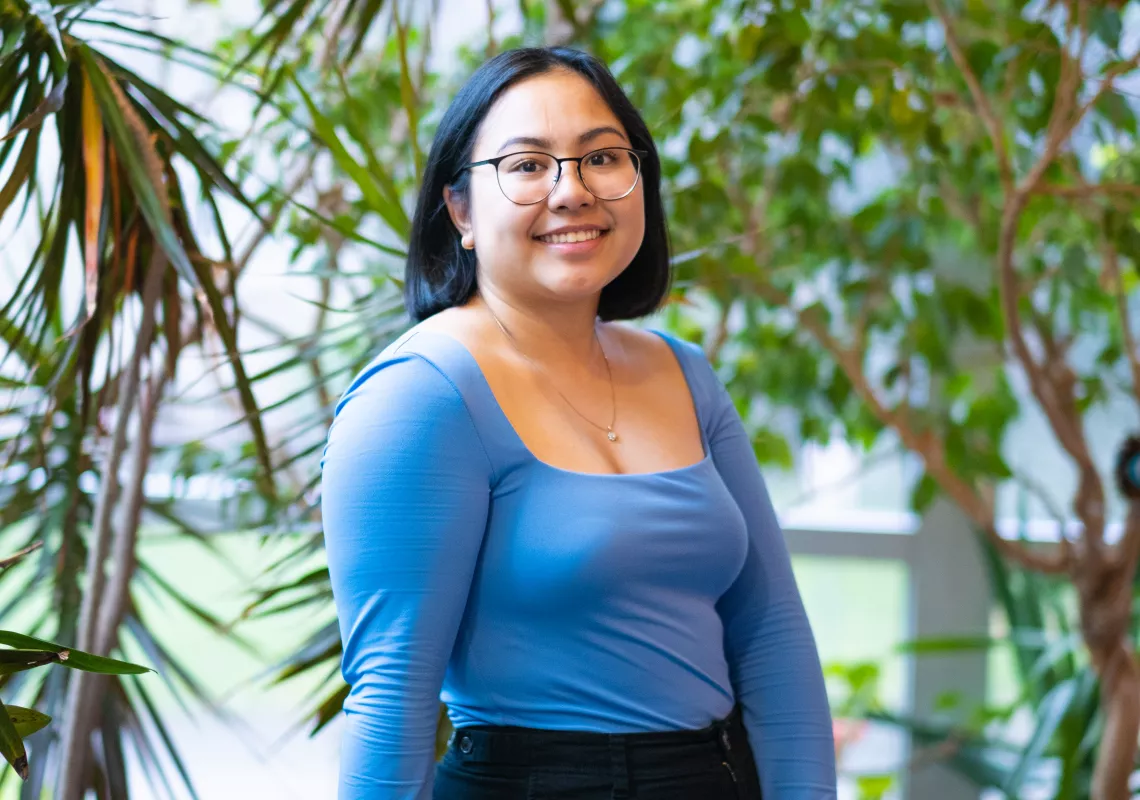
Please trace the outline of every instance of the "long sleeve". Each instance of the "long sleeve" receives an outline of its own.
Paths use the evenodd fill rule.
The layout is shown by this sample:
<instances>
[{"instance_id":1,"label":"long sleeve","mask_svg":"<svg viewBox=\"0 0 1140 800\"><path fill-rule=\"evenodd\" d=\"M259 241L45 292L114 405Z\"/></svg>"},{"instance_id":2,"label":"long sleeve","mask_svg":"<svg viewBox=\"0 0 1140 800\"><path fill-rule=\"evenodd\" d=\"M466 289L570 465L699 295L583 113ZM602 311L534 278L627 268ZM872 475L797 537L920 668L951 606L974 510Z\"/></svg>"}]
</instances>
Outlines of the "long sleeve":
<instances>
[{"instance_id":1,"label":"long sleeve","mask_svg":"<svg viewBox=\"0 0 1140 800\"><path fill-rule=\"evenodd\" d=\"M748 435L727 391L702 355L698 355L708 368L710 407L710 445L715 465L745 518L750 541L743 570L716 606L725 626L725 647L733 686L743 707L744 720L759 771L765 800L835 800L837 791L832 722L817 648L792 570L790 557Z\"/></svg>"},{"instance_id":2,"label":"long sleeve","mask_svg":"<svg viewBox=\"0 0 1140 800\"><path fill-rule=\"evenodd\" d=\"M346 720L342 743L339 797L343 800L428 800L432 794L435 738L440 690L467 600L487 519L492 467L463 399L451 381L430 362L412 353L378 359L354 381L338 403L322 460L322 515L330 576L343 646L342 673L351 690L344 704Z\"/></svg>"}]
</instances>

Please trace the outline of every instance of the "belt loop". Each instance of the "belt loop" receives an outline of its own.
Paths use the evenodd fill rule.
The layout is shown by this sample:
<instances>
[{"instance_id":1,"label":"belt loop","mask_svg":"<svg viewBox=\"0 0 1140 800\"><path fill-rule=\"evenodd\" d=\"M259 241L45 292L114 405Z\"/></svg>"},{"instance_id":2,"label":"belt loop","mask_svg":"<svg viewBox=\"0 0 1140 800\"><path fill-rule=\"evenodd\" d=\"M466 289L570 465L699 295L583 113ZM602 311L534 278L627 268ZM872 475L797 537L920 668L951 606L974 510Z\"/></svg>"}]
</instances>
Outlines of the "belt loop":
<instances>
[{"instance_id":1,"label":"belt loop","mask_svg":"<svg viewBox=\"0 0 1140 800\"><path fill-rule=\"evenodd\" d=\"M630 774L628 758L628 741L623 734L609 734L609 744L611 759L611 771L614 787L611 800L627 800L631 797L630 782Z\"/></svg>"}]
</instances>

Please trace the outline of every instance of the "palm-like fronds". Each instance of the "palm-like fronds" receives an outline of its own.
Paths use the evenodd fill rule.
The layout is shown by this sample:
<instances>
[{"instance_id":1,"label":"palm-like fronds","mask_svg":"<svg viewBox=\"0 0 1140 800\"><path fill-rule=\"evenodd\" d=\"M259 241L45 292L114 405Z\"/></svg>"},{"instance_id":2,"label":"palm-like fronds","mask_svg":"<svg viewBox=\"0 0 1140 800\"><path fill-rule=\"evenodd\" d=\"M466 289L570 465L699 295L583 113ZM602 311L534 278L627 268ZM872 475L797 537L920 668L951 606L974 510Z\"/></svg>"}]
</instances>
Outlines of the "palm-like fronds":
<instances>
[{"instance_id":1,"label":"palm-like fronds","mask_svg":"<svg viewBox=\"0 0 1140 800\"><path fill-rule=\"evenodd\" d=\"M271 76L286 57L296 55L290 52L298 47L309 31L318 28L327 48L322 60L328 63L348 64L356 58L370 32L383 18L393 4L390 0L262 0L262 15L253 27L255 32L243 58L235 65L235 70L259 59L262 63L262 75Z\"/></svg>"},{"instance_id":2,"label":"palm-like fronds","mask_svg":"<svg viewBox=\"0 0 1140 800\"><path fill-rule=\"evenodd\" d=\"M0 305L0 389L6 401L0 413L2 466L0 532L17 547L43 541L43 553L32 566L5 577L22 585L3 613L25 615L48 590L51 610L40 619L53 638L68 644L90 639L106 608L99 600L114 599L104 646L113 647L123 618L147 649L146 628L131 627L131 604L122 597L133 571L133 544L139 516L112 532L110 510L117 496L142 503L129 484L119 487L119 463L126 450L125 427L143 373L152 389L149 402L157 403L183 349L215 335L221 343L251 435L259 492L271 501L275 495L272 457L251 385L238 350L231 299L233 276L226 230L216 228L226 258L207 257L191 224L184 181L190 176L218 221L217 199L227 195L257 216L257 209L194 130L203 122L195 113L75 33L82 24L118 25L90 15L91 3L6 0L0 8L0 173L8 176L0 187L0 224L18 237L38 231L39 242L22 265L15 291ZM122 744L132 744L143 758L153 743L178 758L156 717L144 730L137 704L147 695L113 691L104 698L101 754L81 781L123 785ZM44 783L43 766L59 753L55 731L41 735L24 797L38 797ZM20 687L47 712L58 716L68 685L55 677ZM103 555L109 551L112 534L118 546L111 583L102 582ZM154 35L117 26L143 48L156 44ZM77 281L70 252L74 242L80 246L82 280ZM82 285L81 301L72 303L68 285ZM108 452L108 413L118 408ZM80 588L85 561L88 565L86 602ZM59 150L58 165L45 161L50 151ZM144 470L149 450L135 450ZM154 654L172 664L174 659L157 648Z\"/></svg>"}]
</instances>

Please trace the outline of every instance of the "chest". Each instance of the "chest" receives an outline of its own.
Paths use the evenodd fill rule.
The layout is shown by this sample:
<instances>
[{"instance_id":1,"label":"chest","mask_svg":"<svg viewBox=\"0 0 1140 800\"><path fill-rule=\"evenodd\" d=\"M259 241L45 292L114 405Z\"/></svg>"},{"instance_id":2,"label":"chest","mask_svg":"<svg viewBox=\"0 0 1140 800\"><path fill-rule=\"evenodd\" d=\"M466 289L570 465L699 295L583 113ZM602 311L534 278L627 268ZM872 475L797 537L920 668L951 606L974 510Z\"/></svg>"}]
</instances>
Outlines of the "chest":
<instances>
[{"instance_id":1,"label":"chest","mask_svg":"<svg viewBox=\"0 0 1140 800\"><path fill-rule=\"evenodd\" d=\"M494 401L493 414L505 416L514 437L536 460L558 469L593 474L647 474L690 466L700 461L705 453L697 410L686 373L669 344L655 334L614 324L604 328L605 351L610 369L596 359L587 363L548 368L530 362L505 345L500 330L487 324L483 314L471 308L454 308L441 313L417 327L443 334L462 344L477 367ZM612 442L607 434L611 424L617 438Z\"/></svg>"},{"instance_id":2,"label":"chest","mask_svg":"<svg viewBox=\"0 0 1140 800\"><path fill-rule=\"evenodd\" d=\"M570 616L611 604L616 596L634 600L677 592L715 602L737 577L747 553L747 533L743 516L710 459L693 466L649 476L582 476L552 472L536 464L505 477L492 500L476 582L483 603L504 608L525 606L530 612Z\"/></svg>"}]
</instances>

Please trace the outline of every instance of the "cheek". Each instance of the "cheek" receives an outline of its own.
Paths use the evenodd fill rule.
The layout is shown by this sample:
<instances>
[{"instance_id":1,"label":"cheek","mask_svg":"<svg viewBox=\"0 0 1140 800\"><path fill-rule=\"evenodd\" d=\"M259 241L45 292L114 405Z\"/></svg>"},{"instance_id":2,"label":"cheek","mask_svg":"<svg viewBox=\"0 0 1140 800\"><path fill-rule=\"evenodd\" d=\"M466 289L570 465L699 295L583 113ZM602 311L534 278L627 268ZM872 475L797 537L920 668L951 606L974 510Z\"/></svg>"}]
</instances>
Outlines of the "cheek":
<instances>
[{"instance_id":1,"label":"cheek","mask_svg":"<svg viewBox=\"0 0 1140 800\"><path fill-rule=\"evenodd\" d=\"M640 187L628 197L623 199L622 203L615 211L616 222L625 242L635 255L644 237L645 224L644 198Z\"/></svg>"},{"instance_id":2,"label":"cheek","mask_svg":"<svg viewBox=\"0 0 1140 800\"><path fill-rule=\"evenodd\" d=\"M531 206L519 206L506 199L493 180L475 189L474 194L476 205L474 209L473 224L477 240L493 241L495 250L515 249L524 246L535 224L537 216L541 213L542 204Z\"/></svg>"}]
</instances>

